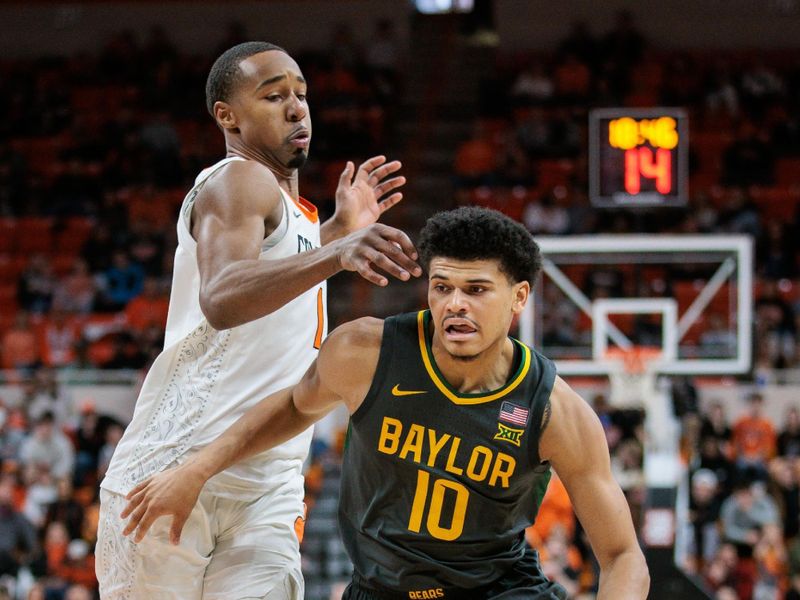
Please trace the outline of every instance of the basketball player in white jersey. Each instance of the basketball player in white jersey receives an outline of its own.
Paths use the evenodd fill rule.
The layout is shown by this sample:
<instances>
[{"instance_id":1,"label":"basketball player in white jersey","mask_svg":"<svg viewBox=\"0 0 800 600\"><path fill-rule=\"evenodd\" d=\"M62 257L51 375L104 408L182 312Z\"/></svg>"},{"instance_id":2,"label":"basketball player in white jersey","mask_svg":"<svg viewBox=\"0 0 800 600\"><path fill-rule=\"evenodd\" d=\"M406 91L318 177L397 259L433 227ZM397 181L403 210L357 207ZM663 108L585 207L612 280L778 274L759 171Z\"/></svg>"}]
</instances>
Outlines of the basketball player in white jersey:
<instances>
[{"instance_id":1,"label":"basketball player in white jersey","mask_svg":"<svg viewBox=\"0 0 800 600\"><path fill-rule=\"evenodd\" d=\"M380 214L400 200L404 178L396 175L401 164L375 156L357 169L348 162L336 193L336 214L321 227L315 207L299 196L297 170L306 159L312 132L304 79L297 63L283 50L270 44L253 42L234 46L219 57L210 71L206 89L208 108L225 136L228 157L200 173L183 203L178 220L178 241L164 350L151 367L138 398L133 418L115 453L101 488L101 510L97 548L97 571L102 599L193 600L302 599L303 589L296 524L303 516L303 480L301 469L313 433L310 429L284 444L222 472L210 482L190 518L179 546L170 545L167 526L156 526L139 545L122 536L125 523L120 518L128 491L142 480L171 465L181 464L219 435L264 396L297 382L312 362L326 332L325 279L343 269L355 271L378 285L388 284L385 274L406 280L421 273L412 243L403 232L375 223Z\"/></svg>"}]
</instances>

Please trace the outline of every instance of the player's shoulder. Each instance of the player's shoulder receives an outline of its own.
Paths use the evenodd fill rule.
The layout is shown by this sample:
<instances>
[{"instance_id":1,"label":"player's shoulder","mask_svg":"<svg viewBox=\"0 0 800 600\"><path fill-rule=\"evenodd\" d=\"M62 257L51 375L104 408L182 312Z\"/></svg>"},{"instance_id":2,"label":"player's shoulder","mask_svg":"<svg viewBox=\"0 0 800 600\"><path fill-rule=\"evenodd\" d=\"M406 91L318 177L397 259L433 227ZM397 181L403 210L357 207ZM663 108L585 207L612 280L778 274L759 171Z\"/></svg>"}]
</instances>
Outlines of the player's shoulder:
<instances>
[{"instance_id":1,"label":"player's shoulder","mask_svg":"<svg viewBox=\"0 0 800 600\"><path fill-rule=\"evenodd\" d=\"M332 331L329 335L326 341L326 345L334 345L338 349L342 348L363 349L379 348L382 340L384 320L372 317L363 317L348 322L341 325Z\"/></svg>"},{"instance_id":2,"label":"player's shoulder","mask_svg":"<svg viewBox=\"0 0 800 600\"><path fill-rule=\"evenodd\" d=\"M280 199L280 189L277 179L272 171L262 163L254 160L233 160L221 167L210 176L199 193L196 201L197 207L206 207L212 210L216 208L239 211L249 209L271 209Z\"/></svg>"}]
</instances>

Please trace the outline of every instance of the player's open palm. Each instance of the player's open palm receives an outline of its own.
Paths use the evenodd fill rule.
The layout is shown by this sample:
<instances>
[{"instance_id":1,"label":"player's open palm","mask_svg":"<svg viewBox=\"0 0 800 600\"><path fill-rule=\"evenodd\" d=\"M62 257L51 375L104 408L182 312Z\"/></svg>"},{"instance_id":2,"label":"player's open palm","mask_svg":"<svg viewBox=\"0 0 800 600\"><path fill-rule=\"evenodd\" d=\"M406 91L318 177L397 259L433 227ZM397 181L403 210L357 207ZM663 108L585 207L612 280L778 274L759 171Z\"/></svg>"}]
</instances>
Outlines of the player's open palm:
<instances>
[{"instance_id":1,"label":"player's open palm","mask_svg":"<svg viewBox=\"0 0 800 600\"><path fill-rule=\"evenodd\" d=\"M335 195L336 205L334 218L350 233L376 222L384 212L399 202L403 196L397 189L406 183L404 176L390 176L398 172L402 166L399 161L387 162L386 156L374 156L361 164L356 172L354 162L348 162L340 178Z\"/></svg>"},{"instance_id":2,"label":"player's open palm","mask_svg":"<svg viewBox=\"0 0 800 600\"><path fill-rule=\"evenodd\" d=\"M183 527L196 503L205 480L195 474L187 465L166 470L142 482L130 491L126 497L128 504L120 515L122 519L131 517L123 532L126 537L135 531L134 542L140 542L157 518L172 515L173 519L169 534L171 543L178 545Z\"/></svg>"}]
</instances>

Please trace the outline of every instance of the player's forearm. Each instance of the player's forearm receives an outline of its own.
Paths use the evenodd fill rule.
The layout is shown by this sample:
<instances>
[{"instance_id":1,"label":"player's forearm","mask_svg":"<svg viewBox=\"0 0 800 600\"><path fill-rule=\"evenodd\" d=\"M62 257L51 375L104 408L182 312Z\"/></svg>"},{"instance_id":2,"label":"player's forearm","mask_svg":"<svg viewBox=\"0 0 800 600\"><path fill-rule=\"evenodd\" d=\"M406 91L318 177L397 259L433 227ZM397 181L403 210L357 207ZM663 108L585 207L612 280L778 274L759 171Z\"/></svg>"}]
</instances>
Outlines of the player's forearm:
<instances>
[{"instance_id":1,"label":"player's forearm","mask_svg":"<svg viewBox=\"0 0 800 600\"><path fill-rule=\"evenodd\" d=\"M644 600L648 595L650 580L648 569L643 555L640 550L636 548L619 555L605 567L601 569L599 590L598 591L597 600Z\"/></svg>"},{"instance_id":2,"label":"player's forearm","mask_svg":"<svg viewBox=\"0 0 800 600\"><path fill-rule=\"evenodd\" d=\"M224 269L212 280L203 285L200 295L201 309L212 327L219 330L231 328L258 319L275 311L341 270L339 259L335 248L329 246L300 253L294 256L276 261L250 260L237 261ZM310 320L316 315L309 315Z\"/></svg>"},{"instance_id":3,"label":"player's forearm","mask_svg":"<svg viewBox=\"0 0 800 600\"><path fill-rule=\"evenodd\" d=\"M206 481L218 473L235 464L263 451L268 450L302 433L316 420L312 416L298 412L294 404L292 396L294 388L290 387L280 391L263 400L248 411L213 442L192 457L190 467Z\"/></svg>"}]
</instances>

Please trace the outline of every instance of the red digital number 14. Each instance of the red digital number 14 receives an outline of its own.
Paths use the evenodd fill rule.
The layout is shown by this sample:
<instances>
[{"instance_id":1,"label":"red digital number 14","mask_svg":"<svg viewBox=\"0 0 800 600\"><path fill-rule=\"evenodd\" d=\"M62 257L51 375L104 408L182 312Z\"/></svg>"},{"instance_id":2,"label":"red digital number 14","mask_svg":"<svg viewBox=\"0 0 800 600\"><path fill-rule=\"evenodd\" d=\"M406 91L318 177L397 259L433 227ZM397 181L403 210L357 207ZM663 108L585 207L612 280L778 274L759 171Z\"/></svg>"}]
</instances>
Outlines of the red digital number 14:
<instances>
[{"instance_id":1,"label":"red digital number 14","mask_svg":"<svg viewBox=\"0 0 800 600\"><path fill-rule=\"evenodd\" d=\"M655 153L649 148L643 147L625 150L625 172L624 183L626 192L632 195L640 193L641 187L641 177L654 180L657 191L662 194L670 194L672 179L671 166L672 159L670 150L659 148Z\"/></svg>"}]
</instances>

